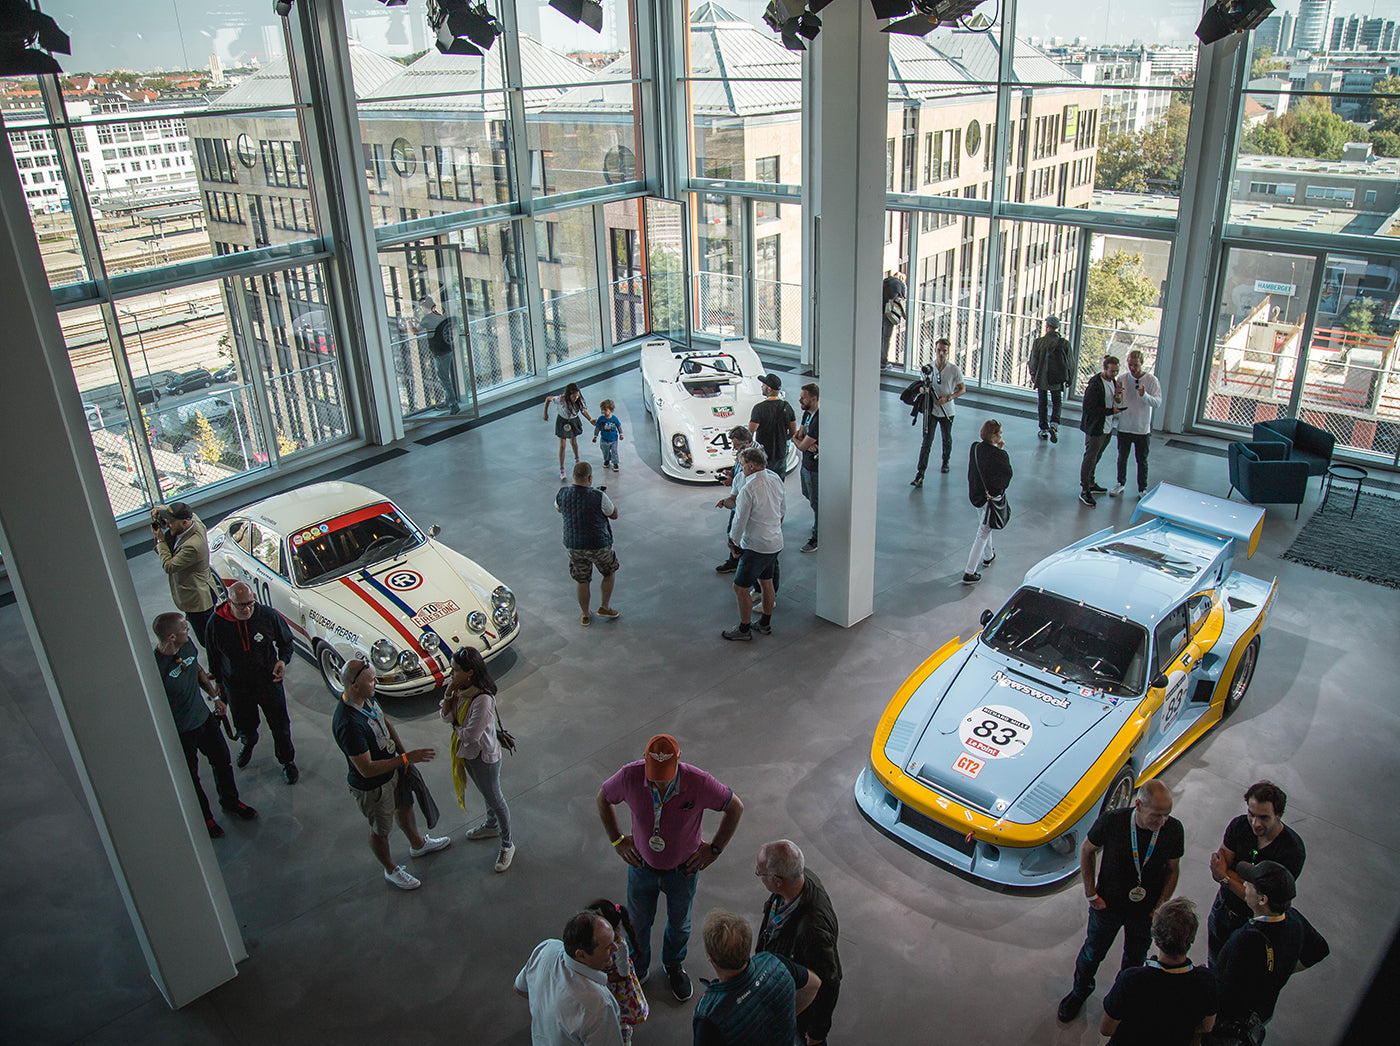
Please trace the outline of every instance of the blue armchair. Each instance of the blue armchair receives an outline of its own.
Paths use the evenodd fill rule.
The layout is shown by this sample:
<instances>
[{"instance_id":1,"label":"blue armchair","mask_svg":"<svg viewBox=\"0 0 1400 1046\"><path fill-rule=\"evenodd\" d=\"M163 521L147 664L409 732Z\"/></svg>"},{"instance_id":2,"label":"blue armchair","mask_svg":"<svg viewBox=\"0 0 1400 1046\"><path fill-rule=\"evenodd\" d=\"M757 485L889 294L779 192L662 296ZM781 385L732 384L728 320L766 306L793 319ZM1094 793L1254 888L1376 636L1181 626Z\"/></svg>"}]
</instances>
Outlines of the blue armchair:
<instances>
[{"instance_id":1,"label":"blue armchair","mask_svg":"<svg viewBox=\"0 0 1400 1046\"><path fill-rule=\"evenodd\" d=\"M1309 476L1320 476L1325 474L1331 462L1335 445L1335 438L1326 431L1295 418L1283 418L1257 423L1253 427L1252 439L1257 443L1266 440L1286 443L1291 449L1285 460L1306 462Z\"/></svg>"},{"instance_id":2,"label":"blue armchair","mask_svg":"<svg viewBox=\"0 0 1400 1046\"><path fill-rule=\"evenodd\" d=\"M1253 504L1295 503L1295 520L1305 497L1309 474L1309 466L1305 461L1289 459L1290 446L1284 441L1268 440L1253 443L1233 442L1227 449L1231 493L1238 488L1245 500Z\"/></svg>"}]
</instances>

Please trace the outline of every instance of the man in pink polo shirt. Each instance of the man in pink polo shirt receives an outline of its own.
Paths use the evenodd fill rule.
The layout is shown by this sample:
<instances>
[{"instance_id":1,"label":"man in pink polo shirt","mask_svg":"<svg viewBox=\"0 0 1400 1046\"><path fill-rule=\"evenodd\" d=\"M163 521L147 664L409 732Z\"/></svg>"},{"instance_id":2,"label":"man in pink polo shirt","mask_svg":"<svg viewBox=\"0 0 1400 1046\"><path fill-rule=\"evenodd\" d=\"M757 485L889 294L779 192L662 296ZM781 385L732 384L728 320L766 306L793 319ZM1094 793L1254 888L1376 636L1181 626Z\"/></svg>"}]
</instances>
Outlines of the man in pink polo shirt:
<instances>
[{"instance_id":1,"label":"man in pink polo shirt","mask_svg":"<svg viewBox=\"0 0 1400 1046\"><path fill-rule=\"evenodd\" d=\"M663 734L650 738L643 759L628 763L602 784L597 796L598 811L610 842L628 866L627 904L636 938L632 943L632 958L641 981L645 981L649 969L651 933L659 894L666 894L667 922L663 938L662 961L670 988L677 999L685 1002L694 992L689 978L683 969L691 927L691 911L698 872L713 863L730 840L743 813L743 804L731 789L706 772L679 760L680 750L675 737ZM722 811L722 819L710 843L701 838L704 810ZM614 807L625 802L631 815L631 834L621 832Z\"/></svg>"}]
</instances>

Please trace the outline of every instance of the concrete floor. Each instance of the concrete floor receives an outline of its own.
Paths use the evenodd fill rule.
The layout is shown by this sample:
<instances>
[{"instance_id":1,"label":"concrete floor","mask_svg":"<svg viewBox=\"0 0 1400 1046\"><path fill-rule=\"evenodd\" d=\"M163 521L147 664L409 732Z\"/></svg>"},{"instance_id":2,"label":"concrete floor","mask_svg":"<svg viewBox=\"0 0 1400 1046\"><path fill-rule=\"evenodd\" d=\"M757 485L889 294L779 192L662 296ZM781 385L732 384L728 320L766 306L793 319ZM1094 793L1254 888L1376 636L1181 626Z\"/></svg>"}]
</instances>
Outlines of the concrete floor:
<instances>
[{"instance_id":1,"label":"concrete floor","mask_svg":"<svg viewBox=\"0 0 1400 1046\"><path fill-rule=\"evenodd\" d=\"M1017 513L981 586L958 584L975 521L960 468L910 489L917 439L894 393L882 395L875 615L845 631L811 613L818 556L797 554L812 517L791 477L782 593L772 635L741 646L718 639L736 617L730 582L712 572L723 548L716 490L664 480L634 370L588 387L590 404L612 395L625 426L621 473L604 479L619 507L617 621L580 627L552 498L558 486L553 431L532 408L364 470L352 478L392 496L420 525L441 524L443 541L485 564L518 592L523 634L496 664L503 716L522 744L502 771L520 851L508 875L492 873L493 848L461 841L461 831L483 812L475 794L457 810L445 757L425 767L455 841L450 851L409 864L425 885L412 895L387 888L364 844L364 824L345 792L343 760L328 734L332 700L311 663L293 664L287 686L302 779L285 787L267 742L238 780L257 822L224 821L228 836L214 844L250 953L236 980L174 1014L149 981L16 607L0 608L1 895L8 899L0 926L0 1029L16 1043L529 1042L527 1009L509 985L537 941L557 934L574 908L600 894L623 898L625 869L607 845L592 803L598 784L657 731L674 732L690 760L734 786L747 810L731 849L700 879L695 922L716 905L756 916L764 898L752 875L754 850L766 839L792 837L824 880L841 919L844 980L834 1042L1093 1043L1115 953L1082 1017L1064 1027L1054 1017L1085 927L1082 894L1073 883L1038 896L1007 895L965 880L879 836L858 814L850 791L885 703L905 676L949 636L970 634L982 609L1000 605L1035 561L1098 526L1127 523L1132 502L1104 500L1092 513L1075 502L1081 439L1072 429L1057 447L1036 441L1033 420L999 411L1017 475L1011 489ZM1373 783L1397 769L1395 679L1400 677L1400 593L1281 560L1301 523L1270 509L1259 553L1244 569L1282 584L1252 691L1235 719L1209 735L1166 773L1188 840L1179 892L1206 910L1214 893L1206 860L1252 779L1271 777L1291 794L1287 818L1310 848L1299 906L1332 941L1332 958L1288 986L1268 1038L1273 1045L1330 1043L1345 1022L1400 912L1400 807ZM1217 493L1227 488L1224 457L1157 441L1152 446L1153 476ZM657 984L638 1043L688 1042L691 1011ZM445 745L432 698L391 708L408 743ZM130 561L147 617L167 608L164 578L150 553ZM965 404L955 430L961 461L986 412ZM687 965L694 978L708 973L697 930ZM1317 507L1315 484L1302 521Z\"/></svg>"}]
</instances>

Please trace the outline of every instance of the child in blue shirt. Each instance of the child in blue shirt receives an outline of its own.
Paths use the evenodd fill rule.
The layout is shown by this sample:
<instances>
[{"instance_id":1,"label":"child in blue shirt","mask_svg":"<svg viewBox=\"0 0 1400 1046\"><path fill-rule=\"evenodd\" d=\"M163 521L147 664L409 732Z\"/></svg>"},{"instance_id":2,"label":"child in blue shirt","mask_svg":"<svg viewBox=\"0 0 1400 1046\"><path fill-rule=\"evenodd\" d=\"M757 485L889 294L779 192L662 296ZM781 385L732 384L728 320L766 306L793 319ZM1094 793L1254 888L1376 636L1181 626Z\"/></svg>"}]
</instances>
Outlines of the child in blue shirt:
<instances>
[{"instance_id":1,"label":"child in blue shirt","mask_svg":"<svg viewBox=\"0 0 1400 1046\"><path fill-rule=\"evenodd\" d=\"M592 441L598 444L600 435L604 470L610 466L614 472L619 472L618 442L622 437L620 420L614 415L615 403L610 398L600 403L600 416L594 420L595 434Z\"/></svg>"}]
</instances>

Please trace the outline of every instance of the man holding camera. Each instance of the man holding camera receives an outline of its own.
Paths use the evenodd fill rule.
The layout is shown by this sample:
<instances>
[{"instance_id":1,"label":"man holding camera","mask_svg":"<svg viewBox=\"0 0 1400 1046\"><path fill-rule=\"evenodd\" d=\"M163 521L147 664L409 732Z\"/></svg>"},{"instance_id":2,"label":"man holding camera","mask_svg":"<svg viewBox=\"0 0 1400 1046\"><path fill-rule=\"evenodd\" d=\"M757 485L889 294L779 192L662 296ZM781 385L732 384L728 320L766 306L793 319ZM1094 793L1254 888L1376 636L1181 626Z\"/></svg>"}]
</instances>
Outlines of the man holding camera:
<instances>
[{"instance_id":1,"label":"man holding camera","mask_svg":"<svg viewBox=\"0 0 1400 1046\"><path fill-rule=\"evenodd\" d=\"M942 450L941 473L948 473L952 442L951 430L955 411L954 400L966 392L963 374L957 364L949 362L950 342L944 337L935 342L934 365L922 367L923 378L909 386L901 396L902 400L912 406L912 415L916 418L921 411L924 416L923 435L915 478L910 485L917 488L921 487L929 459L935 428L942 431Z\"/></svg>"},{"instance_id":2,"label":"man holding camera","mask_svg":"<svg viewBox=\"0 0 1400 1046\"><path fill-rule=\"evenodd\" d=\"M173 602L189 621L191 634L203 646L208 621L214 611L216 598L205 526L186 502L175 502L168 505L157 505L151 511L151 525L155 547L167 576Z\"/></svg>"}]
</instances>

